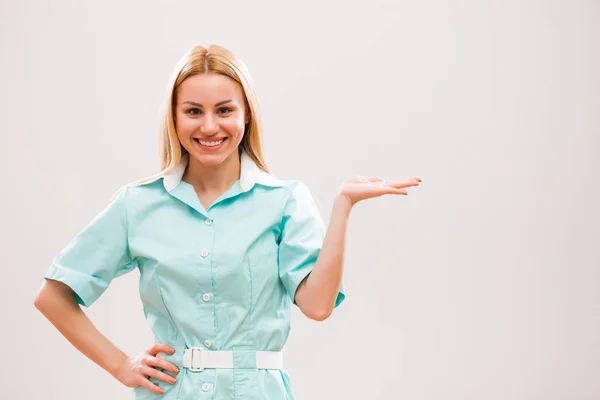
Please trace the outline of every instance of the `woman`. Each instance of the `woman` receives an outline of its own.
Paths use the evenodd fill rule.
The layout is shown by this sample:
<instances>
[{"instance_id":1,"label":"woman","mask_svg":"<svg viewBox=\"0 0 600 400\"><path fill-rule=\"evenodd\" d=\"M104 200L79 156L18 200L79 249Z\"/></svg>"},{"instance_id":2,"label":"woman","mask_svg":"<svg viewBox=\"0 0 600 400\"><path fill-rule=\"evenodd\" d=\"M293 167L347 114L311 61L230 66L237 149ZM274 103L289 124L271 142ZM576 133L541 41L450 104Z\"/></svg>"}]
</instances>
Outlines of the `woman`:
<instances>
[{"instance_id":1,"label":"woman","mask_svg":"<svg viewBox=\"0 0 600 400\"><path fill-rule=\"evenodd\" d=\"M133 390L133 399L293 399L289 376L282 368L282 353L290 328L291 304L296 304L307 318L324 321L345 298L342 276L347 222L354 203L386 194L407 194L406 188L419 185L420 177L398 182L356 177L341 185L326 231L308 187L300 181L277 178L270 173L263 156L260 113L251 77L242 61L228 50L216 45L191 48L177 64L169 82L161 128L161 170L157 175L125 186L106 207L54 259L34 304L77 349ZM140 272L140 293L146 317L155 337L155 343L135 357L129 357L98 332L79 305L89 307L101 296L113 279L137 268Z\"/></svg>"}]
</instances>

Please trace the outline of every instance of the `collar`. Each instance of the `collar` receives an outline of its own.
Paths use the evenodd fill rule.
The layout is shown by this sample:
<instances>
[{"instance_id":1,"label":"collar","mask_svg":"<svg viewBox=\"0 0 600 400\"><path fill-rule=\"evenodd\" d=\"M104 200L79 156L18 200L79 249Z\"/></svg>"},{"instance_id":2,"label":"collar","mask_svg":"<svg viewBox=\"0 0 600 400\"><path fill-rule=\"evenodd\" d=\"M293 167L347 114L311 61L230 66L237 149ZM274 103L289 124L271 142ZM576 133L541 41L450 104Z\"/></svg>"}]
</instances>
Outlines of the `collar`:
<instances>
[{"instance_id":1,"label":"collar","mask_svg":"<svg viewBox=\"0 0 600 400\"><path fill-rule=\"evenodd\" d=\"M284 186L279 179L268 173L260 169L243 148L240 157L240 184L242 191L246 192L253 188L254 184L260 184L265 186L276 187ZM189 153L185 153L181 158L180 162L172 169L163 175L163 184L166 190L170 192L179 185L189 161Z\"/></svg>"}]
</instances>

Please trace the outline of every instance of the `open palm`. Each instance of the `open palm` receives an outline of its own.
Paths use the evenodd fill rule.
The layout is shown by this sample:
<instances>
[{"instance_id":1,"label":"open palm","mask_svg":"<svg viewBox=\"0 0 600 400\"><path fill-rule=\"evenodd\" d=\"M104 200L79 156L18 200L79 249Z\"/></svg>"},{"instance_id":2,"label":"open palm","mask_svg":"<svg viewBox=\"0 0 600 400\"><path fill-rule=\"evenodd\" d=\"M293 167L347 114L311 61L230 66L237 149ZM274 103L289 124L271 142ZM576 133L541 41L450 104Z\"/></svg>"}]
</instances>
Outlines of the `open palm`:
<instances>
[{"instance_id":1,"label":"open palm","mask_svg":"<svg viewBox=\"0 0 600 400\"><path fill-rule=\"evenodd\" d=\"M405 180L387 180L377 177L372 177L356 176L346 181L341 187L340 194L346 197L350 202L353 205L362 200L370 198L377 197L387 194L408 195L406 188L418 185L422 181L420 177L415 177Z\"/></svg>"}]
</instances>

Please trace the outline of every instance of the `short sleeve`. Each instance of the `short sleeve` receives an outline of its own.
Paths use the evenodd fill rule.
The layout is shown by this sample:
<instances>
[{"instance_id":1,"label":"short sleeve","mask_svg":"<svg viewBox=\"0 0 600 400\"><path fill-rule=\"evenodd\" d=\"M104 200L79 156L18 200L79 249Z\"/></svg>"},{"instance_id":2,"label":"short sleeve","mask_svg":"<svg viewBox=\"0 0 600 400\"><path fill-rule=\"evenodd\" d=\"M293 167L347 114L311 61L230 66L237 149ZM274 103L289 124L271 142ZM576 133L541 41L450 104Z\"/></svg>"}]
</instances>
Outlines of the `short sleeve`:
<instances>
[{"instance_id":1,"label":"short sleeve","mask_svg":"<svg viewBox=\"0 0 600 400\"><path fill-rule=\"evenodd\" d=\"M135 269L136 262L131 257L128 245L128 229L126 204L127 186L86 226L82 229L53 260L44 278L60 281L69 286L76 294L78 304L90 307L105 291L113 279Z\"/></svg>"},{"instance_id":2,"label":"short sleeve","mask_svg":"<svg viewBox=\"0 0 600 400\"><path fill-rule=\"evenodd\" d=\"M325 238L326 228L320 214L315 201L308 187L299 181L290 194L284 208L279 246L279 275L282 282L293 303L295 304L295 296L297 288L302 281L314 268ZM344 284L342 281L334 306L337 307L345 298Z\"/></svg>"}]
</instances>

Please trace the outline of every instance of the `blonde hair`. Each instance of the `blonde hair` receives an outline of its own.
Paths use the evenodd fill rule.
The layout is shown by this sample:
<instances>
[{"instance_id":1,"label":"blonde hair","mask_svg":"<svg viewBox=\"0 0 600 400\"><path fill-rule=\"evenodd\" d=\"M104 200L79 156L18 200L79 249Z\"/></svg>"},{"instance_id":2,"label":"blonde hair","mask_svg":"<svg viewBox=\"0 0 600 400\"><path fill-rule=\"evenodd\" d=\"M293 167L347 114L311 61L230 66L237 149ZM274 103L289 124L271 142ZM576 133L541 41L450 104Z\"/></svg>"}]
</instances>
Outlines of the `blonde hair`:
<instances>
[{"instance_id":1,"label":"blonde hair","mask_svg":"<svg viewBox=\"0 0 600 400\"><path fill-rule=\"evenodd\" d=\"M167 85L166 93L159 116L160 125L159 136L160 171L155 175L130 183L124 186L134 186L154 181L167 173L179 164L183 155L187 152L180 144L175 127L174 109L177 90L184 80L195 75L215 73L229 77L239 84L243 88L245 105L249 118L240 146L257 165L261 169L266 172L270 172L263 155L262 136L262 125L258 100L255 91L254 83L244 62L232 52L223 47L216 45L209 45L205 46L196 46L187 51L175 66ZM125 188L123 187L114 195L116 196Z\"/></svg>"}]
</instances>

